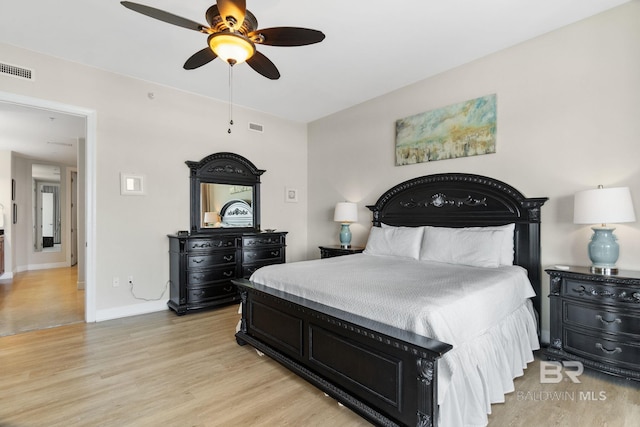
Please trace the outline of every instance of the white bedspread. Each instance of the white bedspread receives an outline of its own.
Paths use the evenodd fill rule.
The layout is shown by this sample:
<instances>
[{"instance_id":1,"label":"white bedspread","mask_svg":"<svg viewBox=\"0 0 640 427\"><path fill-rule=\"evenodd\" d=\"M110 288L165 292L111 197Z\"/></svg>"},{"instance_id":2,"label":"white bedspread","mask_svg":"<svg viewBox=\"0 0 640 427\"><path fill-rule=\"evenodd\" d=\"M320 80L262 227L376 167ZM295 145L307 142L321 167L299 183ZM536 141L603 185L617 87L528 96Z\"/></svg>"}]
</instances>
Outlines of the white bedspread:
<instances>
[{"instance_id":1,"label":"white bedspread","mask_svg":"<svg viewBox=\"0 0 640 427\"><path fill-rule=\"evenodd\" d=\"M513 391L513 378L523 374L522 369L533 359L532 350L539 348L537 339L535 318L529 299L535 295L524 269L517 266L482 268L422 261L405 258L358 254L347 256L267 266L255 271L250 280L301 297L451 344L454 348L439 361L438 388L441 426L486 425L491 403L503 401L505 392Z\"/></svg>"},{"instance_id":2,"label":"white bedspread","mask_svg":"<svg viewBox=\"0 0 640 427\"><path fill-rule=\"evenodd\" d=\"M535 295L524 269L517 266L508 266L497 268L482 268L414 260L405 258L358 254L355 255L269 266L257 270L250 279L255 282L396 327L451 344L455 347L484 332L522 304L524 300Z\"/></svg>"}]
</instances>

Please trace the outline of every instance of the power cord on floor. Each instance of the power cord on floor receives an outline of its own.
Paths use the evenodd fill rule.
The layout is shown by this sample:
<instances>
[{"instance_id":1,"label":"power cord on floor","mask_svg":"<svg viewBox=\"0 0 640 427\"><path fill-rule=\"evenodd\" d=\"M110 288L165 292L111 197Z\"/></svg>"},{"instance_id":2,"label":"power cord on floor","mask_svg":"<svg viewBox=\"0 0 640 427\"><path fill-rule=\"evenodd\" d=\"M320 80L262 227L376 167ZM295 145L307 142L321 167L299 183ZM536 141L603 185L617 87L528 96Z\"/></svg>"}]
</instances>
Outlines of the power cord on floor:
<instances>
[{"instance_id":1,"label":"power cord on floor","mask_svg":"<svg viewBox=\"0 0 640 427\"><path fill-rule=\"evenodd\" d=\"M170 279L166 284L164 290L163 290L161 295L157 298L145 298L137 296L134 291L134 284L132 280L129 280L130 288L130 292L133 297L138 300L149 301L157 301L162 300L169 286L170 282Z\"/></svg>"}]
</instances>

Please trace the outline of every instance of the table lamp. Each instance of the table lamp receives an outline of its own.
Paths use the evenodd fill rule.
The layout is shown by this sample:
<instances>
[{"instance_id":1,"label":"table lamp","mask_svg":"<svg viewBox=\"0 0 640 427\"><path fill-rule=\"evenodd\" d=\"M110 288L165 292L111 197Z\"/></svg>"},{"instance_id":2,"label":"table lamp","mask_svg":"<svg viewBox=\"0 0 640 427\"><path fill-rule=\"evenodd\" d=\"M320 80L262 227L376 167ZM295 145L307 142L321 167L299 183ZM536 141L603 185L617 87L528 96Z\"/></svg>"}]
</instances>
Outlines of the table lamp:
<instances>
[{"instance_id":1,"label":"table lamp","mask_svg":"<svg viewBox=\"0 0 640 427\"><path fill-rule=\"evenodd\" d=\"M350 202L340 202L336 204L334 215L334 221L341 223L340 240L341 247L346 248L350 247L351 240L350 223L357 221L357 204Z\"/></svg>"},{"instance_id":2,"label":"table lamp","mask_svg":"<svg viewBox=\"0 0 640 427\"><path fill-rule=\"evenodd\" d=\"M205 227L212 227L216 226L219 222L219 216L218 212L205 212L203 221L205 225Z\"/></svg>"},{"instance_id":3,"label":"table lamp","mask_svg":"<svg viewBox=\"0 0 640 427\"><path fill-rule=\"evenodd\" d=\"M618 223L635 222L636 219L629 187L604 188L600 185L597 189L587 190L576 193L574 197L574 224L602 224L591 228L594 232L588 247L589 256L592 263L591 271L598 274L613 275L618 274L618 269L615 265L619 255L619 246L613 233L614 228L606 224L611 223Z\"/></svg>"}]
</instances>

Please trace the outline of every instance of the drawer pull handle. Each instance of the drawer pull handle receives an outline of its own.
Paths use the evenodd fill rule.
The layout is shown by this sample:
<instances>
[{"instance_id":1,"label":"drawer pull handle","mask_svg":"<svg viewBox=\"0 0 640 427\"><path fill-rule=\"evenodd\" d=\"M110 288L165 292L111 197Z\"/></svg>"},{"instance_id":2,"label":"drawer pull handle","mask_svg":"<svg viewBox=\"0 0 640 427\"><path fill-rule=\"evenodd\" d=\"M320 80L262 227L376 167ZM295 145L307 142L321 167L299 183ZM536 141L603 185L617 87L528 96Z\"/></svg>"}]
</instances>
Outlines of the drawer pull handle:
<instances>
[{"instance_id":1,"label":"drawer pull handle","mask_svg":"<svg viewBox=\"0 0 640 427\"><path fill-rule=\"evenodd\" d=\"M231 292L233 290L233 286L231 286L223 288L224 291L227 292Z\"/></svg>"},{"instance_id":2,"label":"drawer pull handle","mask_svg":"<svg viewBox=\"0 0 640 427\"><path fill-rule=\"evenodd\" d=\"M233 258L233 255L228 255L230 256L224 256L224 260L226 261L230 261L233 260L234 256Z\"/></svg>"},{"instance_id":3,"label":"drawer pull handle","mask_svg":"<svg viewBox=\"0 0 640 427\"><path fill-rule=\"evenodd\" d=\"M276 250L271 252L271 256L277 257L278 255L279 257L279 251Z\"/></svg>"},{"instance_id":4,"label":"drawer pull handle","mask_svg":"<svg viewBox=\"0 0 640 427\"><path fill-rule=\"evenodd\" d=\"M620 318L615 318L615 319L611 321L606 320L599 314L595 316L596 320L598 320L602 323L606 325L609 325L614 323L617 324L621 324L622 322Z\"/></svg>"},{"instance_id":5,"label":"drawer pull handle","mask_svg":"<svg viewBox=\"0 0 640 427\"><path fill-rule=\"evenodd\" d=\"M204 262L204 259L193 259L193 262L197 264Z\"/></svg>"},{"instance_id":6,"label":"drawer pull handle","mask_svg":"<svg viewBox=\"0 0 640 427\"><path fill-rule=\"evenodd\" d=\"M201 248L211 248L212 246L210 242L207 242L203 243L194 243L193 246L194 249Z\"/></svg>"},{"instance_id":7,"label":"drawer pull handle","mask_svg":"<svg viewBox=\"0 0 640 427\"><path fill-rule=\"evenodd\" d=\"M577 293L581 294L585 293L586 289L585 287L581 285L577 288L573 288L572 290Z\"/></svg>"},{"instance_id":8,"label":"drawer pull handle","mask_svg":"<svg viewBox=\"0 0 640 427\"><path fill-rule=\"evenodd\" d=\"M617 347L613 350L610 350L606 348L600 343L596 343L595 346L597 348L603 352L607 354L613 355L614 354L623 352L621 351L623 350L619 347Z\"/></svg>"},{"instance_id":9,"label":"drawer pull handle","mask_svg":"<svg viewBox=\"0 0 640 427\"><path fill-rule=\"evenodd\" d=\"M192 277L193 279L200 280L204 278L206 276L202 275L193 275Z\"/></svg>"},{"instance_id":10,"label":"drawer pull handle","mask_svg":"<svg viewBox=\"0 0 640 427\"><path fill-rule=\"evenodd\" d=\"M230 277L234 275L234 271L226 271L228 272L223 272L223 275L226 277Z\"/></svg>"},{"instance_id":11,"label":"drawer pull handle","mask_svg":"<svg viewBox=\"0 0 640 427\"><path fill-rule=\"evenodd\" d=\"M232 246L234 242L228 241L206 241L208 242L199 243L195 243L194 241L192 248L195 249L213 248L217 248L227 246Z\"/></svg>"}]
</instances>

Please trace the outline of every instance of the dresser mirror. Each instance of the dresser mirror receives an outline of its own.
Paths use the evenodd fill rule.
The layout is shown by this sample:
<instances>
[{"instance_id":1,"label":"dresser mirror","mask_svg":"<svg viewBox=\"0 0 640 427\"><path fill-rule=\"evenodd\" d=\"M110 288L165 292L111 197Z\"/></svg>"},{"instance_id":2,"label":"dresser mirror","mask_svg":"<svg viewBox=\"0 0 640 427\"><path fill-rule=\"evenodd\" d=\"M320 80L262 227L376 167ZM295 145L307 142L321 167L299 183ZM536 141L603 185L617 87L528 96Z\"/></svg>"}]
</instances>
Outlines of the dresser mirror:
<instances>
[{"instance_id":1,"label":"dresser mirror","mask_svg":"<svg viewBox=\"0 0 640 427\"><path fill-rule=\"evenodd\" d=\"M190 169L190 185L191 233L213 233L227 230L231 228L235 230L244 229L251 231L260 230L260 176L266 171L258 169L247 159L237 154L224 152L210 155L197 162L193 161L185 162Z\"/></svg>"}]
</instances>

